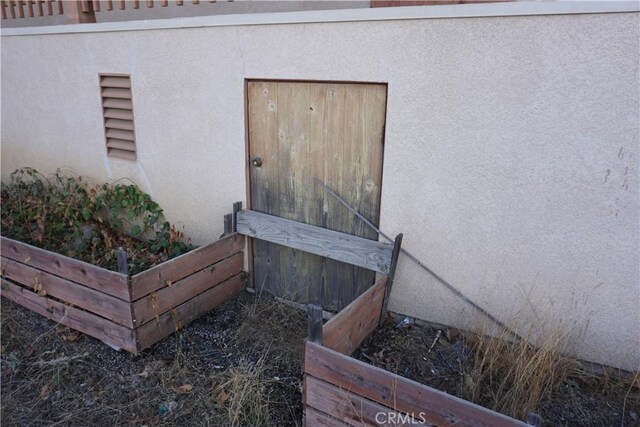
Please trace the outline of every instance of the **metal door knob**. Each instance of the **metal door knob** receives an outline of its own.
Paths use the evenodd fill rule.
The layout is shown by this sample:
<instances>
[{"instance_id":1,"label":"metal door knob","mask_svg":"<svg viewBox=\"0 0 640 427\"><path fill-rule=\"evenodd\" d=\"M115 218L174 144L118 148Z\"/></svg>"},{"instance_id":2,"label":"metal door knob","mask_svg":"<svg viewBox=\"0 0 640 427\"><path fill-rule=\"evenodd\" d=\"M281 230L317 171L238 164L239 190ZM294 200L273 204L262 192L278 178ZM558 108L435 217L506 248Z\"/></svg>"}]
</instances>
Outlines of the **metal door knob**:
<instances>
[{"instance_id":1,"label":"metal door knob","mask_svg":"<svg viewBox=\"0 0 640 427\"><path fill-rule=\"evenodd\" d=\"M255 167L261 167L262 165L262 159L258 156L257 156L253 158L251 162Z\"/></svg>"}]
</instances>

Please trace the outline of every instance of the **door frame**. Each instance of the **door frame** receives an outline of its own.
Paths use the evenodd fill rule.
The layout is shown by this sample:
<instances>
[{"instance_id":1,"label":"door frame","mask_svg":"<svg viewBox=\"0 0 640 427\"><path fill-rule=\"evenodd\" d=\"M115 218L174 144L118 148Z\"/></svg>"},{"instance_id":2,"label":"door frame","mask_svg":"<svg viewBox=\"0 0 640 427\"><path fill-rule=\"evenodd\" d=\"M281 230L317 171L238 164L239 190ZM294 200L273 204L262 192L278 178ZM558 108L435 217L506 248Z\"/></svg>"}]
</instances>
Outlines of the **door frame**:
<instances>
[{"instance_id":1,"label":"door frame","mask_svg":"<svg viewBox=\"0 0 640 427\"><path fill-rule=\"evenodd\" d=\"M383 146L381 171L380 194L378 200L379 209L377 221L379 225L382 211L382 205L381 205L384 176L384 163L386 143L386 134L388 113L389 83L381 81L361 81L339 80L329 80L323 79L315 80L307 79L257 78L249 78L245 77L243 85L244 118L245 138L245 154L244 158L245 172L245 191L246 209L252 209L250 161L249 120L249 92L248 87L251 82L300 83L318 83L343 84L384 85L386 94L385 101L384 122L382 136L382 142ZM253 243L252 239L247 239L247 259L248 277L247 286L255 290L254 275Z\"/></svg>"}]
</instances>

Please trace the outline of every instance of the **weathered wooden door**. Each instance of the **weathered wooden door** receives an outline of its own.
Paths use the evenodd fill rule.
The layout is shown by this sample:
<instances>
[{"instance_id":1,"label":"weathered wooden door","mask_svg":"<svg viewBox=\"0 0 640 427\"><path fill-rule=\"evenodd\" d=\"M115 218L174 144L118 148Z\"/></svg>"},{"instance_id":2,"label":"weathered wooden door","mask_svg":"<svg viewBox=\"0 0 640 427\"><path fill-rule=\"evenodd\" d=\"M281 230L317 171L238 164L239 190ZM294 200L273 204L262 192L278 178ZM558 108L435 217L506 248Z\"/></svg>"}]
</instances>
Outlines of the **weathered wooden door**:
<instances>
[{"instance_id":1,"label":"weathered wooden door","mask_svg":"<svg viewBox=\"0 0 640 427\"><path fill-rule=\"evenodd\" d=\"M316 180L323 182L374 224L378 225L383 157L383 146L386 100L386 85L370 84L251 81L248 85L248 118L251 209L261 212L376 240L378 235L327 192ZM340 309L373 284L374 272L263 241L255 240L253 246L253 277L255 289L268 291L277 295L303 302L312 301L331 309Z\"/></svg>"}]
</instances>

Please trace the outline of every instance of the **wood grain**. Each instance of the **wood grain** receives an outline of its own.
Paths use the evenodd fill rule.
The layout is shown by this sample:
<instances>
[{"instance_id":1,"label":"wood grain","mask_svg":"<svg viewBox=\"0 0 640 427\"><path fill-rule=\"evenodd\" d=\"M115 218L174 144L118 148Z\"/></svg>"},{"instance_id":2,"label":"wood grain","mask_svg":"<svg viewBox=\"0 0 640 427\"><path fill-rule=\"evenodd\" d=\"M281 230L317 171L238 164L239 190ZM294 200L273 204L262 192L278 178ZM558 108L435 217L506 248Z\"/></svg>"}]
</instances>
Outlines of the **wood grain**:
<instances>
[{"instance_id":1,"label":"wood grain","mask_svg":"<svg viewBox=\"0 0 640 427\"><path fill-rule=\"evenodd\" d=\"M62 301L67 302L111 320L119 324L132 328L134 323L131 318L130 303L101 292L86 287L16 261L1 256L2 277L18 283L32 289L37 288L49 295Z\"/></svg>"},{"instance_id":2,"label":"wood grain","mask_svg":"<svg viewBox=\"0 0 640 427\"><path fill-rule=\"evenodd\" d=\"M131 301L128 286L128 276L77 260L1 236L0 240L2 247L2 256L28 265L75 282L126 301Z\"/></svg>"},{"instance_id":3,"label":"wood grain","mask_svg":"<svg viewBox=\"0 0 640 427\"><path fill-rule=\"evenodd\" d=\"M46 297L39 296L34 292L26 288L21 287L2 279L2 296L28 309L52 320L98 339L110 345L124 349L131 352L136 352L136 344L132 330L96 315L56 301Z\"/></svg>"},{"instance_id":4,"label":"wood grain","mask_svg":"<svg viewBox=\"0 0 640 427\"><path fill-rule=\"evenodd\" d=\"M391 261L392 245L326 229L319 227L253 211L241 211L238 215L238 232L245 235L301 250L317 255L362 267L382 273L388 273Z\"/></svg>"},{"instance_id":5,"label":"wood grain","mask_svg":"<svg viewBox=\"0 0 640 427\"><path fill-rule=\"evenodd\" d=\"M158 316L200 294L206 290L213 287L238 274L242 271L244 256L243 252L239 252L234 255L195 273L187 277L148 295L134 302L132 306L133 314L136 325L140 326L154 319Z\"/></svg>"},{"instance_id":6,"label":"wood grain","mask_svg":"<svg viewBox=\"0 0 640 427\"><path fill-rule=\"evenodd\" d=\"M279 81L252 81L247 84L247 132L250 157L259 156L264 160L261 167L249 166L251 210L371 239L377 240L376 233L361 225L359 220L328 196L316 182L315 178L328 183L339 193L346 192L345 198L373 223L378 224L382 165L383 139L386 102L386 85ZM374 283L375 274L369 270L271 242L255 241L252 256L255 286L298 301L318 303L338 311Z\"/></svg>"},{"instance_id":7,"label":"wood grain","mask_svg":"<svg viewBox=\"0 0 640 427\"><path fill-rule=\"evenodd\" d=\"M236 295L242 290L243 282L239 274L219 285L212 288L193 298L174 309L162 315L156 320L147 323L136 329L136 334L138 345L138 351L143 350L180 329L203 314L211 310L221 304L228 299Z\"/></svg>"},{"instance_id":8,"label":"wood grain","mask_svg":"<svg viewBox=\"0 0 640 427\"><path fill-rule=\"evenodd\" d=\"M505 426L523 426L527 424L421 384L357 360L330 349L307 341L305 345L304 372L340 388L378 403L395 411L411 414L423 414L426 421L439 426L446 426L450 425L500 427Z\"/></svg>"},{"instance_id":9,"label":"wood grain","mask_svg":"<svg viewBox=\"0 0 640 427\"><path fill-rule=\"evenodd\" d=\"M379 324L380 316L386 290L387 278L382 278L372 287L366 291L326 323L323 327L323 345L327 347L343 354L350 355Z\"/></svg>"},{"instance_id":10,"label":"wood grain","mask_svg":"<svg viewBox=\"0 0 640 427\"><path fill-rule=\"evenodd\" d=\"M379 427L384 424L376 421L376 414L382 413L384 417L379 416L378 420L387 420L387 415L393 411L387 407L373 402L353 393L330 384L311 376L305 375L306 405L343 422L347 425L354 426ZM390 424L394 426L417 425L425 425L417 422L413 424L409 421ZM421 421L417 413L414 420Z\"/></svg>"},{"instance_id":11,"label":"wood grain","mask_svg":"<svg viewBox=\"0 0 640 427\"><path fill-rule=\"evenodd\" d=\"M208 245L201 247L181 256L172 259L166 262L131 277L132 299L136 300L143 297L148 294L186 277L242 250L244 246L244 237L238 234L232 234Z\"/></svg>"},{"instance_id":12,"label":"wood grain","mask_svg":"<svg viewBox=\"0 0 640 427\"><path fill-rule=\"evenodd\" d=\"M304 410L304 427L337 427L346 426L347 424L343 422L331 417L326 414L315 409L311 407L307 406Z\"/></svg>"}]
</instances>

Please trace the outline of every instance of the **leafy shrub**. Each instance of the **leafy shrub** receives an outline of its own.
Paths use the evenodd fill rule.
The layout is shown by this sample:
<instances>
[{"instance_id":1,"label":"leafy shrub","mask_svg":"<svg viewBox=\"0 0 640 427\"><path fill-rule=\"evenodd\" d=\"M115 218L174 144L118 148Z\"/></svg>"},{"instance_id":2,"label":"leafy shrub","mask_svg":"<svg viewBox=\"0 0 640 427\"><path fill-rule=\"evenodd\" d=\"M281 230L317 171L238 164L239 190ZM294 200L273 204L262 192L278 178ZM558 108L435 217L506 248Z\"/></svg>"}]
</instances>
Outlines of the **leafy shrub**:
<instances>
[{"instance_id":1,"label":"leafy shrub","mask_svg":"<svg viewBox=\"0 0 640 427\"><path fill-rule=\"evenodd\" d=\"M82 177L74 177L59 170L48 178L32 168L22 168L12 172L9 184L2 184L1 193L2 210L1 214L2 234L11 238L104 267L116 269L116 251L120 246L128 251L131 274L139 272L153 265L182 254L194 248L173 225L164 219L162 208L137 186L118 183L91 187Z\"/></svg>"}]
</instances>

